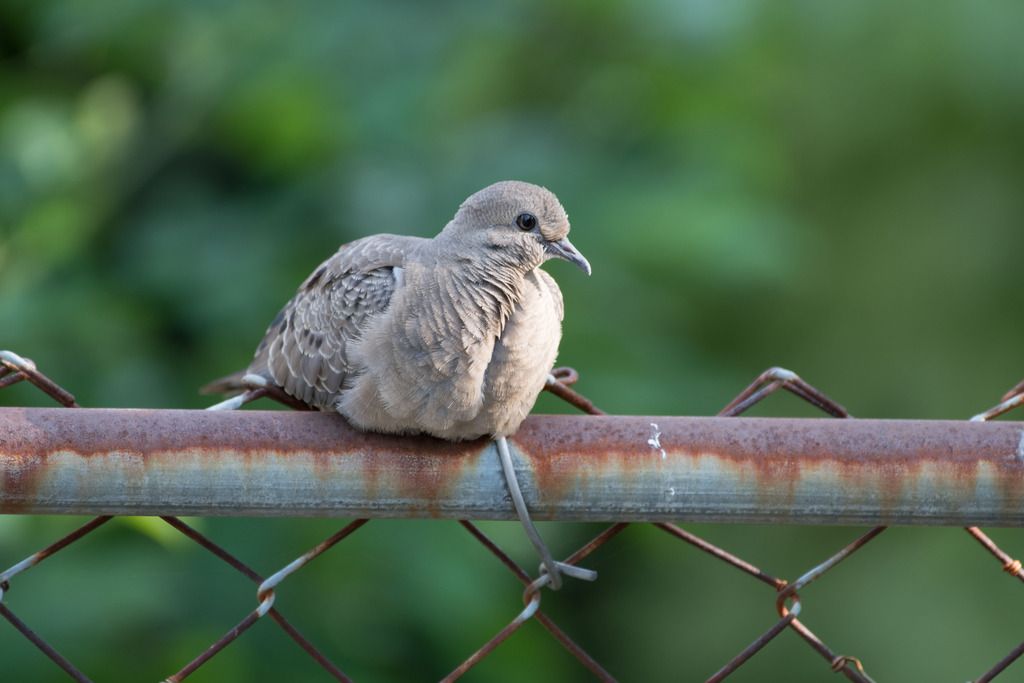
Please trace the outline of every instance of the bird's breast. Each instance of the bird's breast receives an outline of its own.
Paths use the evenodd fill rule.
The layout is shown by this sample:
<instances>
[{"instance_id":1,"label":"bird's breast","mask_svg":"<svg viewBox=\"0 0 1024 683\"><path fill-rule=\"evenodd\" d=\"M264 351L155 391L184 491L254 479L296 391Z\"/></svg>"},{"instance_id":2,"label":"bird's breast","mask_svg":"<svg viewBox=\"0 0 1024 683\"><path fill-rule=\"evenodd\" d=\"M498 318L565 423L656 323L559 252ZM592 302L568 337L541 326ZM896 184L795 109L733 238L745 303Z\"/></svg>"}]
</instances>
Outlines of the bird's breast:
<instances>
[{"instance_id":1,"label":"bird's breast","mask_svg":"<svg viewBox=\"0 0 1024 683\"><path fill-rule=\"evenodd\" d=\"M519 302L512 311L495 344L485 376L483 389L484 399L480 417L494 427L490 433L507 434L513 433L532 408L547 379L555 360L561 336L561 323L558 304L548 284L534 271L527 276Z\"/></svg>"},{"instance_id":2,"label":"bird's breast","mask_svg":"<svg viewBox=\"0 0 1024 683\"><path fill-rule=\"evenodd\" d=\"M528 274L506 307L494 304L494 286L481 288L456 280L434 279L414 297L400 297L370 329L360 345L366 369L340 403L339 410L362 428L388 432L423 432L449 439L466 439L488 434L511 435L530 411L553 365L561 333L559 306L549 284L534 272ZM416 284L408 270L406 274L406 288Z\"/></svg>"}]
</instances>

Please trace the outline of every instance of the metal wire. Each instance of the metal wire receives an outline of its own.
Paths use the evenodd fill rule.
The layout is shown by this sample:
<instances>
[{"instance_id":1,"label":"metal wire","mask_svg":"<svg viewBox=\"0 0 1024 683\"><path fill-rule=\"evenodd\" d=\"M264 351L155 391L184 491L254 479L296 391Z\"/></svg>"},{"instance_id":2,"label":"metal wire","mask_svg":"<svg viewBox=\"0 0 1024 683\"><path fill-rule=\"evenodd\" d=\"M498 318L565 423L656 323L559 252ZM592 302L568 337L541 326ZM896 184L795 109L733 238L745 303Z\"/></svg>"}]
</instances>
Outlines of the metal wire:
<instances>
[{"instance_id":1,"label":"metal wire","mask_svg":"<svg viewBox=\"0 0 1024 683\"><path fill-rule=\"evenodd\" d=\"M1001 548L979 528L971 526L966 528L967 533L976 539L986 551L995 557L1002 565L1002 569L1012 577L1024 581L1024 574L1021 561L1012 557ZM999 404L972 418L973 421L986 421L1006 413L1024 403L1024 379L1003 396ZM987 671L977 678L974 683L986 683L992 680L1006 669L1024 654L1024 641ZM1024 437L1022 437L1022 448L1024 448Z\"/></svg>"},{"instance_id":2,"label":"metal wire","mask_svg":"<svg viewBox=\"0 0 1024 683\"><path fill-rule=\"evenodd\" d=\"M654 523L656 528L773 589L771 603L780 619L706 679L710 682L725 680L780 635L790 630L823 658L829 669L859 683L873 683L859 658L831 650L802 620L808 611L799 595L799 590L827 575L834 567L858 554L886 529L882 526L873 528L812 567L791 582L771 574L695 534L670 523ZM280 614L275 604L277 587L321 554L328 551L367 523L365 519L355 520L266 579L220 545L175 517L163 517L165 522L256 584L256 608L165 681L176 682L186 679L268 614L321 668L337 681L349 681L348 676ZM524 585L524 608L505 626L456 667L443 681L456 681L503 644L509 636L531 620L540 623L557 642L600 681L617 680L542 611L542 588L553 578L547 572L535 580L472 522L464 519L458 523ZM74 680L87 683L91 680L13 613L6 600L14 578L73 543L82 541L112 518L101 515L0 573L0 615ZM787 369L770 368L718 413L723 416L737 416L778 390L787 390L829 415L849 419L849 414L843 407ZM33 362L8 351L0 351L0 389L27 380L64 407L78 407L73 395L38 370ZM595 415L605 414L586 398L569 387L578 380L578 374L568 367L555 369L546 389L583 411ZM637 524L612 524L557 565L568 574L583 572L577 564ZM1023 565L976 526L965 530L998 562L1003 572L1024 582ZM1024 403L1024 381L1003 397L997 405L972 419L987 421ZM236 402L242 404L267 396L298 409L306 408L281 392L258 386L245 392ZM1024 654L1024 641L974 681L990 682Z\"/></svg>"}]
</instances>

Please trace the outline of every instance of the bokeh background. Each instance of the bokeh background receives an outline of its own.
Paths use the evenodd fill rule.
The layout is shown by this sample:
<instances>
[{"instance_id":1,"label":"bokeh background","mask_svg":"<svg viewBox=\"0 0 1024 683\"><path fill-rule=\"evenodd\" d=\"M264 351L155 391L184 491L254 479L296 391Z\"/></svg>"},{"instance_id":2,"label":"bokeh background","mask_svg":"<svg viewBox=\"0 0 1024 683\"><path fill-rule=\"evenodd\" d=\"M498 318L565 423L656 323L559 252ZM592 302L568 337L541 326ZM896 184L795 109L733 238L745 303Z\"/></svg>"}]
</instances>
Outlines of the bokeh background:
<instances>
[{"instance_id":1,"label":"bokeh background","mask_svg":"<svg viewBox=\"0 0 1024 683\"><path fill-rule=\"evenodd\" d=\"M574 225L573 240L595 266L590 280L565 263L549 266L565 292L567 315L561 360L582 371L581 389L609 412L710 415L770 364L791 367L863 417L963 418L988 406L1024 373L1021 256L1024 251L1024 3L743 1L416 3L1 0L0 5L0 346L29 356L89 406L183 408L207 405L195 387L246 364L266 324L306 274L342 242L382 230L432 236L470 192L505 177L542 183L560 195ZM517 612L520 586L454 523L376 521L285 584L277 604L356 681L437 680ZM153 520L122 518L18 579L7 600L25 620L97 681L158 680L184 664L253 607L252 585L214 558ZM860 657L877 681L968 680L984 671L1024 637L1024 595L970 539L957 529L893 529L803 595L806 620L835 650ZM652 529L635 527L592 558L601 580L545 596L544 608L623 681L703 680L776 619L767 588ZM774 574L794 577L854 538L855 528L689 526ZM263 572L281 566L339 526L331 520L203 519L193 523ZM325 678L277 628L261 623L190 679L197 681L317 681ZM468 676L467 681L585 681L590 676L533 623ZM735 681L829 681L835 676L794 634L784 634L735 675ZM75 518L0 518L0 565L7 566L75 526ZM64 676L5 623L0 624L3 681L62 681ZM573 549L599 527L548 524L542 530L557 549ZM516 525L485 526L523 563L536 562ZM46 398L23 384L0 393L0 405L47 405ZM792 397L779 397L756 415L812 415ZM1024 553L1020 530L993 530L996 541ZM1024 680L1020 663L1004 680ZM564 410L546 397L538 410Z\"/></svg>"}]
</instances>

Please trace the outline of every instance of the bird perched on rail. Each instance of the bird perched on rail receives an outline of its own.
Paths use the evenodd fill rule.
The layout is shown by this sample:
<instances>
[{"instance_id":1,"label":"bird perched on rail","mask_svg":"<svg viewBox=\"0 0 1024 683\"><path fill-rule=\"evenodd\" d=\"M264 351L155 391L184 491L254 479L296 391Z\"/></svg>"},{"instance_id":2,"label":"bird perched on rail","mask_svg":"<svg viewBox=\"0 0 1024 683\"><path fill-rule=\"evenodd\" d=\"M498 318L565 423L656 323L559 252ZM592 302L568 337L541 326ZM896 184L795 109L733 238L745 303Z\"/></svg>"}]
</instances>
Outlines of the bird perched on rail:
<instances>
[{"instance_id":1,"label":"bird perched on rail","mask_svg":"<svg viewBox=\"0 0 1024 683\"><path fill-rule=\"evenodd\" d=\"M551 257L566 260L591 273L590 264L567 238L570 227L566 213L553 192L525 182L505 181L486 187L464 201L452 220L432 239L380 233L345 244L309 276L272 322L246 371L218 380L203 389L208 392L228 392L269 383L314 408L337 411L359 429L387 433L424 433L452 441L486 436L503 437L515 432L534 404L552 369L561 336L563 300L556 282L539 267Z\"/></svg>"},{"instance_id":2,"label":"bird perched on rail","mask_svg":"<svg viewBox=\"0 0 1024 683\"><path fill-rule=\"evenodd\" d=\"M276 387L309 406L339 413L360 429L393 434L422 433L453 441L493 435L515 509L547 573L537 580L558 589L562 572L592 581L596 573L555 561L534 526L517 481L506 437L516 431L549 379L561 336L563 300L556 282L539 267L551 257L570 261L590 274L590 264L568 239L569 219L557 198L547 189L524 182L504 181L485 188L467 198L444 229L432 239L382 234L349 242L311 274L272 322L247 369L204 387L210 392ZM210 407L214 409L235 409L246 401L243 395Z\"/></svg>"}]
</instances>

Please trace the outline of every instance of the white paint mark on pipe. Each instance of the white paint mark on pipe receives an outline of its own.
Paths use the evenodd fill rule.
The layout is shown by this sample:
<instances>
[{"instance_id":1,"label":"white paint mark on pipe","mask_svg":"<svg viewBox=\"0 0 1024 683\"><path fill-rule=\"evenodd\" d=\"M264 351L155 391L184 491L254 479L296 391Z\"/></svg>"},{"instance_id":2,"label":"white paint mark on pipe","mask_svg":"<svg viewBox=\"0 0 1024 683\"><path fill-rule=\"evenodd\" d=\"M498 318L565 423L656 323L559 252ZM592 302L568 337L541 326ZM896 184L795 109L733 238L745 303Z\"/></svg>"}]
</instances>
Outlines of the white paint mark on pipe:
<instances>
[{"instance_id":1,"label":"white paint mark on pipe","mask_svg":"<svg viewBox=\"0 0 1024 683\"><path fill-rule=\"evenodd\" d=\"M652 433L648 440L648 443L651 448L659 451L662 459L666 459L667 455L665 449L661 446L660 441L661 431L656 423L649 423L652 429Z\"/></svg>"}]
</instances>

